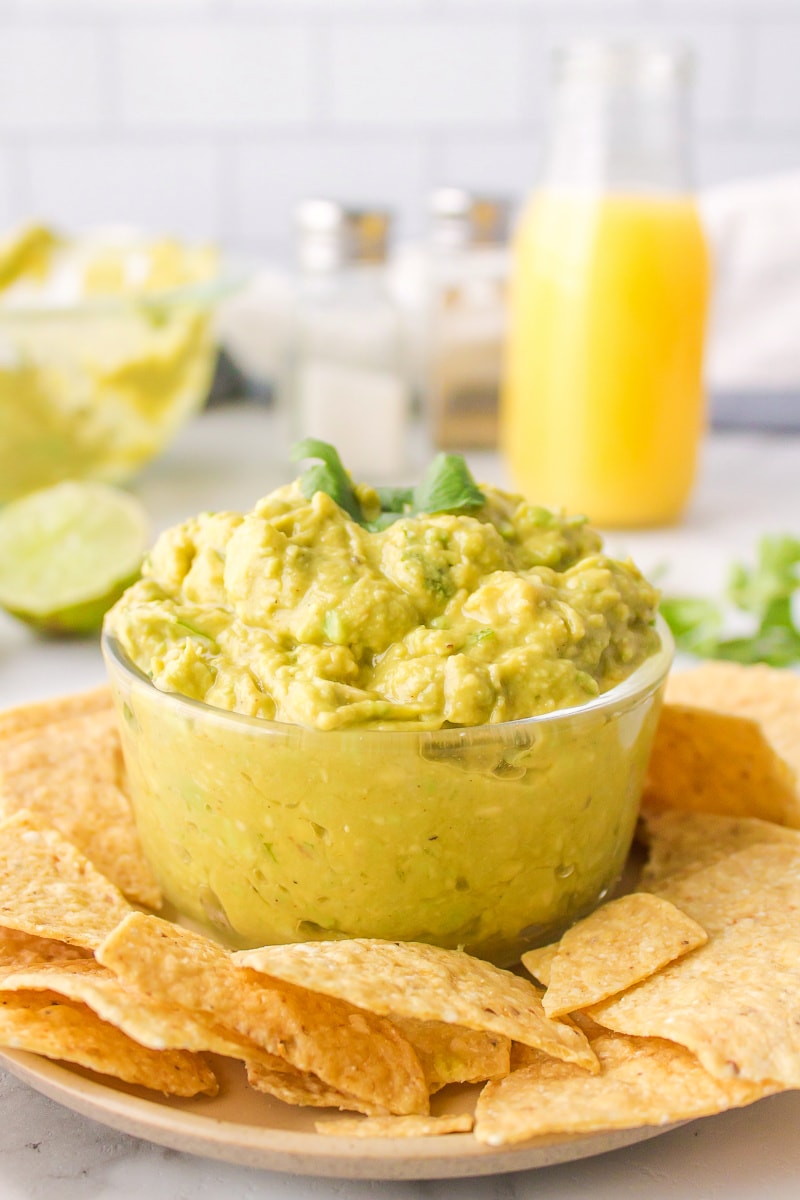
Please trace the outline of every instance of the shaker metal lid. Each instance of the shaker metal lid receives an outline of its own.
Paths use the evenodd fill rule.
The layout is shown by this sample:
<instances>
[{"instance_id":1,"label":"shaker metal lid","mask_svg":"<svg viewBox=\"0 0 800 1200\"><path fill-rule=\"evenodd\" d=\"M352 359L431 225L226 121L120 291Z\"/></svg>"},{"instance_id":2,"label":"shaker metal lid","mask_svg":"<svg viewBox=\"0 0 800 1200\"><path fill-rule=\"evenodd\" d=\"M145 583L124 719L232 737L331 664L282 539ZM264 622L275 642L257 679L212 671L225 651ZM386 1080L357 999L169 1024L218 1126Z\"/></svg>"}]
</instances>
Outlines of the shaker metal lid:
<instances>
[{"instance_id":1,"label":"shaker metal lid","mask_svg":"<svg viewBox=\"0 0 800 1200\"><path fill-rule=\"evenodd\" d=\"M430 195L429 208L432 222L431 233L433 241L438 245L451 248L484 245L495 245L503 243L507 238L510 218L511 204L508 198L477 193L464 188L448 186L436 188Z\"/></svg>"},{"instance_id":2,"label":"shaker metal lid","mask_svg":"<svg viewBox=\"0 0 800 1200\"><path fill-rule=\"evenodd\" d=\"M296 206L295 218L299 239L298 253L301 266L309 270L329 270L351 263L380 263L386 260L392 215L386 210L375 208L354 208L329 199L307 199Z\"/></svg>"}]
</instances>

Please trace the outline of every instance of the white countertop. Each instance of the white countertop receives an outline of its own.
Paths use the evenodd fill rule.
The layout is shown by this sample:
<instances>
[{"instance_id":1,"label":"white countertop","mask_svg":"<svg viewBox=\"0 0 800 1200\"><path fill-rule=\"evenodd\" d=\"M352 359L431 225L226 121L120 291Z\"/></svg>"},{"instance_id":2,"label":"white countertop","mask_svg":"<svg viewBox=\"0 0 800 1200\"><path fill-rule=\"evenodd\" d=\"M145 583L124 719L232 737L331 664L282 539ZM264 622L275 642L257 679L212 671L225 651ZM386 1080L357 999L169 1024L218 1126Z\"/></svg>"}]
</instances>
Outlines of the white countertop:
<instances>
[{"instance_id":1,"label":"white countertop","mask_svg":"<svg viewBox=\"0 0 800 1200\"><path fill-rule=\"evenodd\" d=\"M0 1200L201 1200L249 1200L261 1195L280 1200L527 1200L675 1200L794 1200L800 1186L800 1093L786 1093L745 1109L698 1121L634 1147L568 1165L487 1178L410 1183L372 1183L293 1177L232 1166L181 1154L112 1131L51 1102L0 1070ZM665 567L664 583L673 591L719 592L732 559L750 560L760 533L800 533L800 439L777 435L715 435L707 444L700 484L685 523L673 529L612 535L607 544L616 553L629 552L646 572ZM202 508L242 508L290 476L284 466L286 441L266 411L245 406L208 412L185 431L172 451L146 473L137 487L157 530ZM0 617L0 707L92 686L104 678L99 649L94 642L41 642L10 620ZM495 455L469 455L476 477L501 484L508 482Z\"/></svg>"}]
</instances>

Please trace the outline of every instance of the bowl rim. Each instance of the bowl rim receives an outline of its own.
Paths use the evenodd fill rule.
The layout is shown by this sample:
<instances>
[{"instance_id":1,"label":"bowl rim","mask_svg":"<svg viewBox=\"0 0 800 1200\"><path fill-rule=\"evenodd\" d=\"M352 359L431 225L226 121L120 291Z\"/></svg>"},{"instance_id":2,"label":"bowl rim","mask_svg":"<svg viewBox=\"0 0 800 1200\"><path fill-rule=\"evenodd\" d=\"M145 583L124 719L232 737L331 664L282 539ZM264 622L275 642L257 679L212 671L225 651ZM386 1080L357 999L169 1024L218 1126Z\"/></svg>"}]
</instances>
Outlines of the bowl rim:
<instances>
[{"instance_id":1,"label":"bowl rim","mask_svg":"<svg viewBox=\"0 0 800 1200\"><path fill-rule=\"evenodd\" d=\"M101 648L110 676L115 668L128 677L131 683L152 692L157 702L206 720L218 721L262 734L330 738L385 735L435 741L440 748L443 742L462 743L466 740L506 740L522 733L559 722L590 720L607 710L632 707L658 689L666 679L674 659L675 649L674 639L665 619L659 611L653 624L660 639L660 646L624 680L583 704L557 709L550 712L508 721L470 726L448 726L436 728L377 728L354 725L332 730L322 730L312 726L276 721L216 707L177 692L163 692L129 659L108 629L102 629Z\"/></svg>"},{"instance_id":2,"label":"bowl rim","mask_svg":"<svg viewBox=\"0 0 800 1200\"><path fill-rule=\"evenodd\" d=\"M188 307L210 308L223 298L246 286L253 273L244 266L228 262L208 278L157 290L85 297L68 304L53 301L40 303L0 303L0 324L24 323L30 321L63 319L77 320L87 317L109 316L134 313L158 315L162 309Z\"/></svg>"}]
</instances>

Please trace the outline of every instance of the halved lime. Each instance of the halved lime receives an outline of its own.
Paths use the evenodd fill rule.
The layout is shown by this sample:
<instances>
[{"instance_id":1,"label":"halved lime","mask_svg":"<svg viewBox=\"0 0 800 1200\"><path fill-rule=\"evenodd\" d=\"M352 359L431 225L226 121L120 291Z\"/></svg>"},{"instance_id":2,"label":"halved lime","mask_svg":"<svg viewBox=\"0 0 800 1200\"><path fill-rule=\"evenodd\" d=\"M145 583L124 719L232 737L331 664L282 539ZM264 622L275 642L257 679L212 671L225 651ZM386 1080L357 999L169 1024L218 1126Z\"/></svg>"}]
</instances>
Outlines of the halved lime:
<instances>
[{"instance_id":1,"label":"halved lime","mask_svg":"<svg viewBox=\"0 0 800 1200\"><path fill-rule=\"evenodd\" d=\"M91 633L100 627L104 613L138 575L148 538L148 525L145 512L138 499L112 486L89 482L68 481L30 494L0 509L0 608L47 633Z\"/></svg>"}]
</instances>

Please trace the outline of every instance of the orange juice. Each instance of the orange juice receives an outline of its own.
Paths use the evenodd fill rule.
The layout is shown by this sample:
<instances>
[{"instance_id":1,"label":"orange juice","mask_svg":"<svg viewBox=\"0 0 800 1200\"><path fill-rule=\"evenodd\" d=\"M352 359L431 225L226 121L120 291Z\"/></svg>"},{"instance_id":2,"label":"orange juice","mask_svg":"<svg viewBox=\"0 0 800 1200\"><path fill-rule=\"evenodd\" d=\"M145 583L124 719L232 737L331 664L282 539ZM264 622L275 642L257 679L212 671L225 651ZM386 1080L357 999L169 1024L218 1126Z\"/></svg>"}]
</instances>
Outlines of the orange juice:
<instances>
[{"instance_id":1,"label":"orange juice","mask_svg":"<svg viewBox=\"0 0 800 1200\"><path fill-rule=\"evenodd\" d=\"M533 501L586 513L595 524L610 526L641 526L672 522L681 514L691 490L704 418L702 355L709 273L705 242L696 209L691 197L549 189L533 196L516 235L511 296L511 321L503 402L503 444L515 483Z\"/></svg>"}]
</instances>

